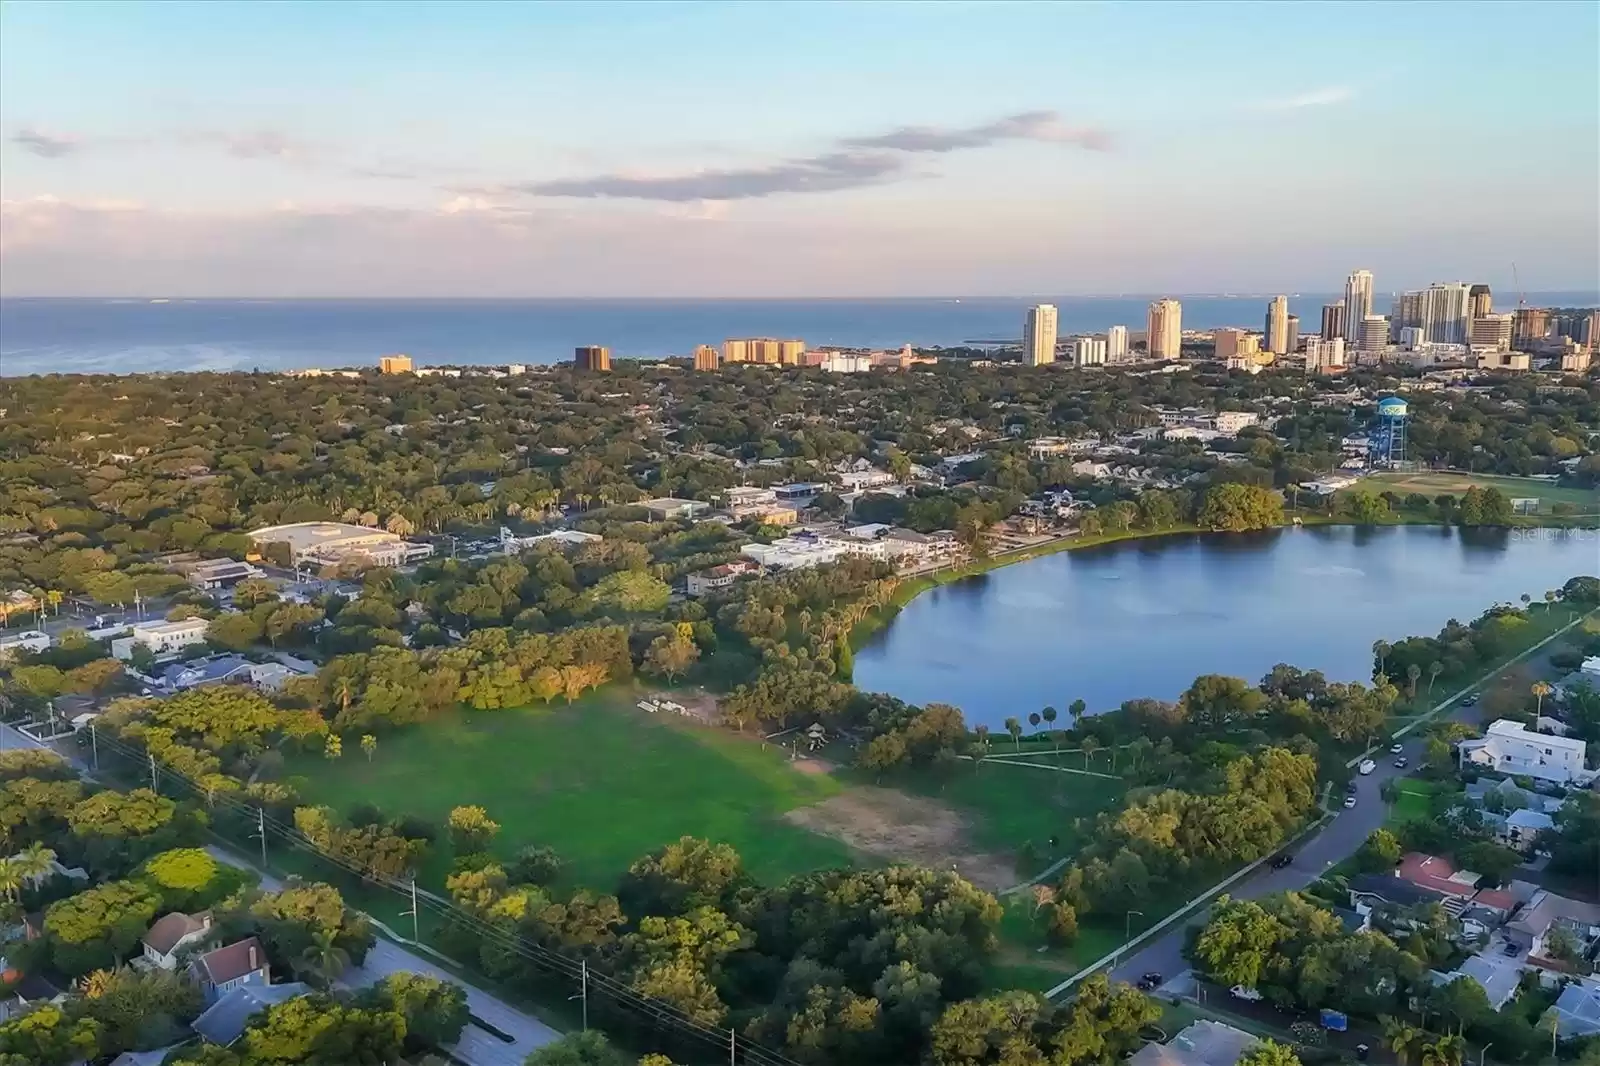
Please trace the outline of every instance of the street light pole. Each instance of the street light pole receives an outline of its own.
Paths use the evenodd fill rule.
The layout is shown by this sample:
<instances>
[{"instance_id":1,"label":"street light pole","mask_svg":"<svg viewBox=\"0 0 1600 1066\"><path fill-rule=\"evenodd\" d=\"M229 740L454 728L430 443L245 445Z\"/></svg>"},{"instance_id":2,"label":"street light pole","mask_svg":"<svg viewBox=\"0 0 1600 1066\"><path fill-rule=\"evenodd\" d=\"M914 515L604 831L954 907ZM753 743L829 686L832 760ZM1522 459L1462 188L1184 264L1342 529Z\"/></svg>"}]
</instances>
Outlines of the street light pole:
<instances>
[{"instance_id":1,"label":"street light pole","mask_svg":"<svg viewBox=\"0 0 1600 1066\"><path fill-rule=\"evenodd\" d=\"M1484 1066L1487 1052L1492 1046L1492 1042L1484 1045L1480 1050L1480 1057L1479 1066Z\"/></svg>"}]
</instances>

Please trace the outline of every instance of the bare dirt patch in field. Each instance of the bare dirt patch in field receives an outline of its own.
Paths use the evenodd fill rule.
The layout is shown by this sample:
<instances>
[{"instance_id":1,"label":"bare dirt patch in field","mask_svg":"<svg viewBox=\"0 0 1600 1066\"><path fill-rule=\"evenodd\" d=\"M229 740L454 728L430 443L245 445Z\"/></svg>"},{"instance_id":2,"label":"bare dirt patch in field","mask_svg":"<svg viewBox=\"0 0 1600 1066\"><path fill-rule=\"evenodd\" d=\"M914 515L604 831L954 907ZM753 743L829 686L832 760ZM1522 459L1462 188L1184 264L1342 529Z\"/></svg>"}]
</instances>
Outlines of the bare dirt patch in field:
<instances>
[{"instance_id":1,"label":"bare dirt patch in field","mask_svg":"<svg viewBox=\"0 0 1600 1066\"><path fill-rule=\"evenodd\" d=\"M859 786L816 804L787 811L783 818L813 831L838 839L856 850L885 859L945 870L953 865L961 876L981 887L992 890L1008 887L1019 881L1013 863L1004 856L975 849L968 838L968 821L958 812L935 801L886 788Z\"/></svg>"}]
</instances>

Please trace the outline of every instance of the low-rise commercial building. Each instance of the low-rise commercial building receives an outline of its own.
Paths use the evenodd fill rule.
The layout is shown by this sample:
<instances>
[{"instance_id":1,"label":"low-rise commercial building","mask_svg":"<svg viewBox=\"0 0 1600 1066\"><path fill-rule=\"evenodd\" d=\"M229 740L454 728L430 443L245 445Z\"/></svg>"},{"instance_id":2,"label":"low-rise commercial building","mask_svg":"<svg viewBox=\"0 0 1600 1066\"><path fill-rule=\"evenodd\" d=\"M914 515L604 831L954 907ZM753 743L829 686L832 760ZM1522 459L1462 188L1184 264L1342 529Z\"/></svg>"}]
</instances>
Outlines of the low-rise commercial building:
<instances>
[{"instance_id":1,"label":"low-rise commercial building","mask_svg":"<svg viewBox=\"0 0 1600 1066\"><path fill-rule=\"evenodd\" d=\"M130 627L129 635L111 640L112 657L125 661L131 659L136 647L142 647L152 655L158 657L175 653L185 648L205 641L209 620L202 618L193 618L176 621L160 621L136 623Z\"/></svg>"},{"instance_id":2,"label":"low-rise commercial building","mask_svg":"<svg viewBox=\"0 0 1600 1066\"><path fill-rule=\"evenodd\" d=\"M642 505L653 518L658 520L679 519L692 519L710 510L710 504L702 501L668 497L645 500Z\"/></svg>"},{"instance_id":3,"label":"low-rise commercial building","mask_svg":"<svg viewBox=\"0 0 1600 1066\"><path fill-rule=\"evenodd\" d=\"M263 577L265 572L250 563L228 559L218 559L178 565L177 568L194 587L204 590L231 588L243 580Z\"/></svg>"},{"instance_id":4,"label":"low-rise commercial building","mask_svg":"<svg viewBox=\"0 0 1600 1066\"><path fill-rule=\"evenodd\" d=\"M394 374L411 373L413 369L413 361L410 356L402 354L393 354L380 357L379 363L380 374Z\"/></svg>"},{"instance_id":5,"label":"low-rise commercial building","mask_svg":"<svg viewBox=\"0 0 1600 1066\"><path fill-rule=\"evenodd\" d=\"M303 522L261 528L250 532L251 539L261 548L274 543L287 543L293 563L330 564L352 561L381 566L399 566L431 556L434 552L433 545L411 542L385 530L337 522Z\"/></svg>"}]
</instances>

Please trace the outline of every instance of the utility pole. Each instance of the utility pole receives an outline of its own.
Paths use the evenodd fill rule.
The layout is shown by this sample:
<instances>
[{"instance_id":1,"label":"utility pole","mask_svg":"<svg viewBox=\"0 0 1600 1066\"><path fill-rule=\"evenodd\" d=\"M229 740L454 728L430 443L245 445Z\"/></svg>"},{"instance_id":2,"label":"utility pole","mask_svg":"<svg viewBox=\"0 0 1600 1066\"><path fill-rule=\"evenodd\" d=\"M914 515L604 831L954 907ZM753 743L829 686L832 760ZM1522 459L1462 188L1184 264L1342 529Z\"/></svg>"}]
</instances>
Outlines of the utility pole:
<instances>
[{"instance_id":1,"label":"utility pole","mask_svg":"<svg viewBox=\"0 0 1600 1066\"><path fill-rule=\"evenodd\" d=\"M153 753L148 754L148 763L151 782L151 788L152 792L158 792L158 773L155 759Z\"/></svg>"},{"instance_id":2,"label":"utility pole","mask_svg":"<svg viewBox=\"0 0 1600 1066\"><path fill-rule=\"evenodd\" d=\"M410 914L413 919L413 942L420 944L419 912L416 883L413 876L411 882L411 905Z\"/></svg>"},{"instance_id":3,"label":"utility pole","mask_svg":"<svg viewBox=\"0 0 1600 1066\"><path fill-rule=\"evenodd\" d=\"M90 722L91 740L92 762L94 770L98 773L99 769L98 758L97 733L95 723L92 719Z\"/></svg>"},{"instance_id":4,"label":"utility pole","mask_svg":"<svg viewBox=\"0 0 1600 1066\"><path fill-rule=\"evenodd\" d=\"M268 861L267 856L267 837L265 828L264 813L264 807L258 807L258 833L260 837L261 845L261 861L263 873L265 873Z\"/></svg>"},{"instance_id":5,"label":"utility pole","mask_svg":"<svg viewBox=\"0 0 1600 1066\"><path fill-rule=\"evenodd\" d=\"M582 1025L583 1031L587 1032L588 1028L587 985L587 961L583 960L581 964L581 991Z\"/></svg>"},{"instance_id":6,"label":"utility pole","mask_svg":"<svg viewBox=\"0 0 1600 1066\"><path fill-rule=\"evenodd\" d=\"M729 1059L730 1066L737 1066L736 1059L736 1030L730 1028Z\"/></svg>"}]
</instances>

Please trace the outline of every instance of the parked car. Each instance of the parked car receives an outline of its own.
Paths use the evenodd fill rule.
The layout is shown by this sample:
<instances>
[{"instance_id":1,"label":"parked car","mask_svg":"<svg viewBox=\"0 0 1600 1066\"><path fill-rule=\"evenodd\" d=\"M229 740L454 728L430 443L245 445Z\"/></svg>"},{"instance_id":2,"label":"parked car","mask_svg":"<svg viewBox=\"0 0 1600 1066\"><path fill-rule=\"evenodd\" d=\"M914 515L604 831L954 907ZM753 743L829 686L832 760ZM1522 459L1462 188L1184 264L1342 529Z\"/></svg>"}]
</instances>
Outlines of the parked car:
<instances>
[{"instance_id":1,"label":"parked car","mask_svg":"<svg viewBox=\"0 0 1600 1066\"><path fill-rule=\"evenodd\" d=\"M1346 795L1343 806L1347 809L1354 808L1357 804L1357 799L1355 795Z\"/></svg>"},{"instance_id":2,"label":"parked car","mask_svg":"<svg viewBox=\"0 0 1600 1066\"><path fill-rule=\"evenodd\" d=\"M1280 853L1272 859L1271 863L1272 869L1282 869L1292 864L1294 856L1288 853Z\"/></svg>"},{"instance_id":3,"label":"parked car","mask_svg":"<svg viewBox=\"0 0 1600 1066\"><path fill-rule=\"evenodd\" d=\"M1404 751L1404 747L1403 743L1396 743L1391 746L1390 751L1391 754L1398 755Z\"/></svg>"},{"instance_id":4,"label":"parked car","mask_svg":"<svg viewBox=\"0 0 1600 1066\"><path fill-rule=\"evenodd\" d=\"M1230 995L1236 998L1247 1001L1254 1002L1260 1001L1263 997L1259 991L1242 985L1235 985L1230 990Z\"/></svg>"},{"instance_id":5,"label":"parked car","mask_svg":"<svg viewBox=\"0 0 1600 1066\"><path fill-rule=\"evenodd\" d=\"M1347 795L1354 795L1358 790L1358 783L1352 779L1346 782L1345 791Z\"/></svg>"},{"instance_id":6,"label":"parked car","mask_svg":"<svg viewBox=\"0 0 1600 1066\"><path fill-rule=\"evenodd\" d=\"M1515 942L1507 941L1503 947L1504 954L1508 956L1516 956L1520 954L1520 948Z\"/></svg>"},{"instance_id":7,"label":"parked car","mask_svg":"<svg viewBox=\"0 0 1600 1066\"><path fill-rule=\"evenodd\" d=\"M1478 703L1479 697L1478 693L1474 692L1469 694L1460 701L1462 706L1472 706Z\"/></svg>"},{"instance_id":8,"label":"parked car","mask_svg":"<svg viewBox=\"0 0 1600 1066\"><path fill-rule=\"evenodd\" d=\"M1159 987L1162 983L1163 977L1161 973L1152 971L1144 974L1137 983L1140 989L1146 991L1150 991Z\"/></svg>"},{"instance_id":9,"label":"parked car","mask_svg":"<svg viewBox=\"0 0 1600 1066\"><path fill-rule=\"evenodd\" d=\"M1408 758L1402 755L1396 758L1393 762L1394 767L1402 769L1406 768L1408 764Z\"/></svg>"},{"instance_id":10,"label":"parked car","mask_svg":"<svg viewBox=\"0 0 1600 1066\"><path fill-rule=\"evenodd\" d=\"M1372 774L1376 768L1376 764L1374 760L1370 759L1364 759L1357 767L1359 773L1364 776Z\"/></svg>"}]
</instances>

